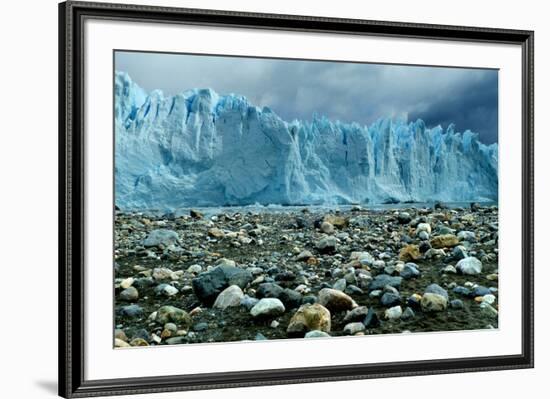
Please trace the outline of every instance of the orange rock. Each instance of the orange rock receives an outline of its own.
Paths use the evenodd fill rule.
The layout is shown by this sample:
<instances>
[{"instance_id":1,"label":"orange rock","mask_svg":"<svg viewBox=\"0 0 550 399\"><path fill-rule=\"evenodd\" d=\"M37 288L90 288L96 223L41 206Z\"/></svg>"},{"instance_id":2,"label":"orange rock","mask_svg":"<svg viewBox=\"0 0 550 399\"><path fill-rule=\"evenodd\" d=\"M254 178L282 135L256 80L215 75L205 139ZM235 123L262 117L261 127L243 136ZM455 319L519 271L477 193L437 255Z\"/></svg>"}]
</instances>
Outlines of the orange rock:
<instances>
[{"instance_id":1,"label":"orange rock","mask_svg":"<svg viewBox=\"0 0 550 399\"><path fill-rule=\"evenodd\" d=\"M409 244L411 245L407 245L401 249L399 257L401 261L407 262L410 261L416 260L421 258L421 256L419 248L417 245Z\"/></svg>"}]
</instances>

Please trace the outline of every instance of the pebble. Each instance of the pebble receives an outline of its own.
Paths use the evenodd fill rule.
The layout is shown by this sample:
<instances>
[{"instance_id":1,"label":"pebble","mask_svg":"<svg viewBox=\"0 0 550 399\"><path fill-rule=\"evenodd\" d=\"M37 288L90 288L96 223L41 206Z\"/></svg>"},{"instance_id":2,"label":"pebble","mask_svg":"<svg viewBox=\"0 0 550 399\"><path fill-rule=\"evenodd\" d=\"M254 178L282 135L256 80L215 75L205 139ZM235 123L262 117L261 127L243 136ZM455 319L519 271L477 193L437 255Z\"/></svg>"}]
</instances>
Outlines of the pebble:
<instances>
[{"instance_id":1,"label":"pebble","mask_svg":"<svg viewBox=\"0 0 550 399\"><path fill-rule=\"evenodd\" d=\"M236 285L232 285L221 292L216 299L213 305L213 308L224 309L231 307L239 306L241 304L241 300L244 298L244 294L241 288Z\"/></svg>"},{"instance_id":2,"label":"pebble","mask_svg":"<svg viewBox=\"0 0 550 399\"><path fill-rule=\"evenodd\" d=\"M325 254L330 254L335 252L337 247L338 243L336 238L332 236L328 236L323 238L317 242L316 246L320 253Z\"/></svg>"},{"instance_id":3,"label":"pebble","mask_svg":"<svg viewBox=\"0 0 550 399\"><path fill-rule=\"evenodd\" d=\"M413 309L410 307L406 307L401 316L401 319L404 320L409 320L415 317L415 313Z\"/></svg>"},{"instance_id":4,"label":"pebble","mask_svg":"<svg viewBox=\"0 0 550 399\"><path fill-rule=\"evenodd\" d=\"M400 303L401 299L400 295L398 294L393 293L389 292L385 292L382 296L380 300L381 305L387 307L395 306L396 305Z\"/></svg>"},{"instance_id":5,"label":"pebble","mask_svg":"<svg viewBox=\"0 0 550 399\"><path fill-rule=\"evenodd\" d=\"M458 299L454 299L450 301L450 307L453 309L462 309L464 308L464 304L462 300Z\"/></svg>"},{"instance_id":6,"label":"pebble","mask_svg":"<svg viewBox=\"0 0 550 399\"><path fill-rule=\"evenodd\" d=\"M120 300L130 302L137 301L139 297L139 293L137 289L132 286L127 288L120 292L119 297Z\"/></svg>"},{"instance_id":7,"label":"pebble","mask_svg":"<svg viewBox=\"0 0 550 399\"><path fill-rule=\"evenodd\" d=\"M163 325L169 322L171 322L177 325L186 327L190 326L191 322L191 318L187 312L181 309L169 305L165 305L158 309L156 313L156 321Z\"/></svg>"},{"instance_id":8,"label":"pebble","mask_svg":"<svg viewBox=\"0 0 550 399\"><path fill-rule=\"evenodd\" d=\"M400 272L400 276L405 279L415 278L420 276L420 271L418 270L418 266L414 263L407 263L403 266L403 270Z\"/></svg>"},{"instance_id":9,"label":"pebble","mask_svg":"<svg viewBox=\"0 0 550 399\"><path fill-rule=\"evenodd\" d=\"M463 274L468 275L476 275L482 273L482 264L480 260L475 257L467 257L462 259L458 262L456 266L457 270Z\"/></svg>"},{"instance_id":10,"label":"pebble","mask_svg":"<svg viewBox=\"0 0 550 399\"><path fill-rule=\"evenodd\" d=\"M261 317L274 317L282 315L285 311L285 308L283 304L279 299L275 298L262 298L250 311L251 315L256 318Z\"/></svg>"},{"instance_id":11,"label":"pebble","mask_svg":"<svg viewBox=\"0 0 550 399\"><path fill-rule=\"evenodd\" d=\"M122 289L126 289L133 285L134 281L135 281L133 277L130 277L125 279L120 282L120 286Z\"/></svg>"},{"instance_id":12,"label":"pebble","mask_svg":"<svg viewBox=\"0 0 550 399\"><path fill-rule=\"evenodd\" d=\"M369 308L368 312L363 322L366 328L374 328L379 327L380 323L379 319L375 311L371 308Z\"/></svg>"},{"instance_id":13,"label":"pebble","mask_svg":"<svg viewBox=\"0 0 550 399\"><path fill-rule=\"evenodd\" d=\"M427 292L422 296L421 303L421 307L424 312L436 312L446 310L448 301L445 296L434 293Z\"/></svg>"},{"instance_id":14,"label":"pebble","mask_svg":"<svg viewBox=\"0 0 550 399\"><path fill-rule=\"evenodd\" d=\"M158 229L150 232L147 237L143 240L141 244L145 247L157 247L161 245L166 247L172 244L177 244L179 241L179 237L176 231L165 229Z\"/></svg>"},{"instance_id":15,"label":"pebble","mask_svg":"<svg viewBox=\"0 0 550 399\"><path fill-rule=\"evenodd\" d=\"M401 306L400 307L399 305L385 310L384 315L387 320L396 320L400 318L402 316L403 312Z\"/></svg>"},{"instance_id":16,"label":"pebble","mask_svg":"<svg viewBox=\"0 0 550 399\"><path fill-rule=\"evenodd\" d=\"M314 330L307 332L304 337L305 338L328 338L332 337L326 332L317 330Z\"/></svg>"},{"instance_id":17,"label":"pebble","mask_svg":"<svg viewBox=\"0 0 550 399\"><path fill-rule=\"evenodd\" d=\"M353 323L349 323L344 327L343 331L344 335L354 335L360 332L361 332L365 331L365 327L363 323L361 322L351 322Z\"/></svg>"},{"instance_id":18,"label":"pebble","mask_svg":"<svg viewBox=\"0 0 550 399\"><path fill-rule=\"evenodd\" d=\"M287 334L292 335L302 335L308 331L317 330L326 332L330 332L331 328L331 314L329 310L320 304L303 304L290 319L287 329Z\"/></svg>"},{"instance_id":19,"label":"pebble","mask_svg":"<svg viewBox=\"0 0 550 399\"><path fill-rule=\"evenodd\" d=\"M357 306L354 300L348 295L340 291L333 289L329 288L325 288L319 291L318 298L319 303L324 306L331 311L341 311L350 310Z\"/></svg>"},{"instance_id":20,"label":"pebble","mask_svg":"<svg viewBox=\"0 0 550 399\"><path fill-rule=\"evenodd\" d=\"M459 244L459 240L458 237L452 234L442 234L444 235L439 235L432 238L430 242L432 248L438 249L450 247L453 247Z\"/></svg>"},{"instance_id":21,"label":"pebble","mask_svg":"<svg viewBox=\"0 0 550 399\"><path fill-rule=\"evenodd\" d=\"M367 316L368 312L369 309L365 306L359 306L347 312L343 320L345 323L356 322L362 322L365 318Z\"/></svg>"}]
</instances>

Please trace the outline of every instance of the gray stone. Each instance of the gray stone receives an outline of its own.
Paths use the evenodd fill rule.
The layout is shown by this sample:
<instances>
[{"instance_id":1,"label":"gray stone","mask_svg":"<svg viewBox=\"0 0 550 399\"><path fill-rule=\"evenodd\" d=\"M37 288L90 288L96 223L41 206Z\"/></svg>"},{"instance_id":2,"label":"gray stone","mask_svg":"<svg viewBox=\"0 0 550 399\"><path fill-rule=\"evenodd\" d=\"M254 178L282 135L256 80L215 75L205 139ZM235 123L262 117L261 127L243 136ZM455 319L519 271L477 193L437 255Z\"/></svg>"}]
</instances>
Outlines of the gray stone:
<instances>
[{"instance_id":1,"label":"gray stone","mask_svg":"<svg viewBox=\"0 0 550 399\"><path fill-rule=\"evenodd\" d=\"M405 279L408 279L420 276L420 271L419 273L418 266L414 263L406 263L403 268L404 269L400 272L400 276Z\"/></svg>"},{"instance_id":2,"label":"gray stone","mask_svg":"<svg viewBox=\"0 0 550 399\"><path fill-rule=\"evenodd\" d=\"M433 283L434 284L430 284L425 290L425 293L431 293L440 295L447 299L448 299L448 295L447 291L437 284Z\"/></svg>"},{"instance_id":3,"label":"gray stone","mask_svg":"<svg viewBox=\"0 0 550 399\"><path fill-rule=\"evenodd\" d=\"M349 323L344 327L343 331L344 335L354 335L360 332L361 332L365 331L365 327L363 323L361 322L351 322L353 323Z\"/></svg>"},{"instance_id":4,"label":"gray stone","mask_svg":"<svg viewBox=\"0 0 550 399\"><path fill-rule=\"evenodd\" d=\"M323 331L315 330L311 330L313 331L310 331L305 334L305 338L330 338L331 336L327 333Z\"/></svg>"},{"instance_id":5,"label":"gray stone","mask_svg":"<svg viewBox=\"0 0 550 399\"><path fill-rule=\"evenodd\" d=\"M400 286L402 281L402 277L393 277L389 275L385 274L380 274L375 277L371 282L368 287L369 291L377 290L378 289L383 289L387 285L391 286L396 288Z\"/></svg>"},{"instance_id":6,"label":"gray stone","mask_svg":"<svg viewBox=\"0 0 550 399\"><path fill-rule=\"evenodd\" d=\"M338 242L336 238L332 236L328 236L323 238L317 242L316 246L318 250L320 253L329 254L334 253L336 250Z\"/></svg>"},{"instance_id":7,"label":"gray stone","mask_svg":"<svg viewBox=\"0 0 550 399\"><path fill-rule=\"evenodd\" d=\"M239 306L244 296L242 289L237 285L231 285L231 286L222 291L218 296L215 301L213 305L214 308L223 309L227 309L225 308Z\"/></svg>"},{"instance_id":8,"label":"gray stone","mask_svg":"<svg viewBox=\"0 0 550 399\"><path fill-rule=\"evenodd\" d=\"M458 262L456 266L457 270L463 274L468 275L479 275L482 271L482 262L478 259L474 257L466 257Z\"/></svg>"},{"instance_id":9,"label":"gray stone","mask_svg":"<svg viewBox=\"0 0 550 399\"><path fill-rule=\"evenodd\" d=\"M331 311L337 311L350 310L357 306L357 305L350 296L340 291L329 288L324 288L319 292L318 297L319 303L324 306Z\"/></svg>"},{"instance_id":10,"label":"gray stone","mask_svg":"<svg viewBox=\"0 0 550 399\"><path fill-rule=\"evenodd\" d=\"M464 308L464 304L462 300L458 299L454 299L450 301L450 307L453 309L462 309Z\"/></svg>"},{"instance_id":11,"label":"gray stone","mask_svg":"<svg viewBox=\"0 0 550 399\"><path fill-rule=\"evenodd\" d=\"M126 301L131 302L136 301L139 297L139 293L137 289L132 286L128 288L123 290L119 295L119 299L122 301Z\"/></svg>"},{"instance_id":12,"label":"gray stone","mask_svg":"<svg viewBox=\"0 0 550 399\"><path fill-rule=\"evenodd\" d=\"M197 297L205 304L209 306L213 304L219 294L226 288L231 285L238 285L241 289L245 288L252 279L252 274L248 271L234 266L226 265L218 266L207 272L202 273L192 280L193 289Z\"/></svg>"},{"instance_id":13,"label":"gray stone","mask_svg":"<svg viewBox=\"0 0 550 399\"><path fill-rule=\"evenodd\" d=\"M279 299L275 298L263 298L250 310L250 314L254 317L274 317L282 315L285 312L285 308L283 304Z\"/></svg>"},{"instance_id":14,"label":"gray stone","mask_svg":"<svg viewBox=\"0 0 550 399\"><path fill-rule=\"evenodd\" d=\"M279 285L275 283L263 283L258 286L258 288L256 292L256 296L259 298L277 298L280 296L284 289Z\"/></svg>"},{"instance_id":15,"label":"gray stone","mask_svg":"<svg viewBox=\"0 0 550 399\"><path fill-rule=\"evenodd\" d=\"M175 231L166 229L158 229L150 232L147 237L143 240L141 244L145 247L155 247L162 246L166 247L170 245L177 244L179 241L179 236Z\"/></svg>"},{"instance_id":16,"label":"gray stone","mask_svg":"<svg viewBox=\"0 0 550 399\"><path fill-rule=\"evenodd\" d=\"M400 303L401 298L399 294L397 294L389 292L385 292L382 296L380 300L381 305L387 307L389 307L397 305Z\"/></svg>"},{"instance_id":17,"label":"gray stone","mask_svg":"<svg viewBox=\"0 0 550 399\"><path fill-rule=\"evenodd\" d=\"M344 321L345 323L356 322L362 322L365 318L367 316L368 312L369 309L365 306L359 306L347 312L345 318L344 316Z\"/></svg>"}]
</instances>

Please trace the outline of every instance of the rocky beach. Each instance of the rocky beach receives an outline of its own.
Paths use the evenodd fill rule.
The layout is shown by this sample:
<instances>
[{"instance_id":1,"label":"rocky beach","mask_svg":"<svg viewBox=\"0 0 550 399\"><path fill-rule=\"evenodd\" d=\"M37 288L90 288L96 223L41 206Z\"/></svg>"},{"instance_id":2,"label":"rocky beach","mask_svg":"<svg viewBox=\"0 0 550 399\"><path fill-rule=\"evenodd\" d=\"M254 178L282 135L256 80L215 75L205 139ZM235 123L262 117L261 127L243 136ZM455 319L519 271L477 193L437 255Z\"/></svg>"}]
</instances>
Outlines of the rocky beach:
<instances>
[{"instance_id":1,"label":"rocky beach","mask_svg":"<svg viewBox=\"0 0 550 399\"><path fill-rule=\"evenodd\" d=\"M116 211L114 271L115 315L114 347L119 347L281 339L465 330L498 328L498 209L495 205L471 204L459 207L439 203L429 206L406 205L379 209L355 206L334 210L312 207L190 209L171 213Z\"/></svg>"}]
</instances>

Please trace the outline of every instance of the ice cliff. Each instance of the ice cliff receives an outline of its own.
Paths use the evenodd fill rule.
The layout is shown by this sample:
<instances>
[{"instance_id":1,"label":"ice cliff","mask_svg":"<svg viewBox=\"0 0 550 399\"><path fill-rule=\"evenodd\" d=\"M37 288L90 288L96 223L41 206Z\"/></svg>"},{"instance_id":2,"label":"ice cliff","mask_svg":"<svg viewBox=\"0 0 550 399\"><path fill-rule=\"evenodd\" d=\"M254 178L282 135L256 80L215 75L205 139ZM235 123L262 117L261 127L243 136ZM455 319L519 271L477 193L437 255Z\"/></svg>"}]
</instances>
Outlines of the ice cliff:
<instances>
[{"instance_id":1,"label":"ice cliff","mask_svg":"<svg viewBox=\"0 0 550 399\"><path fill-rule=\"evenodd\" d=\"M115 180L116 204L122 208L174 208L186 206L210 206L264 204L380 203L398 201L473 201L496 200L498 193L498 146L481 144L470 130L458 134L451 125L444 132L441 127L427 128L422 120L411 122L382 119L367 127L354 123L348 124L315 116L312 121L285 121L267 107L258 108L239 95L219 95L211 89L193 89L174 96L165 96L161 91L145 92L125 73L115 72Z\"/></svg>"}]
</instances>

